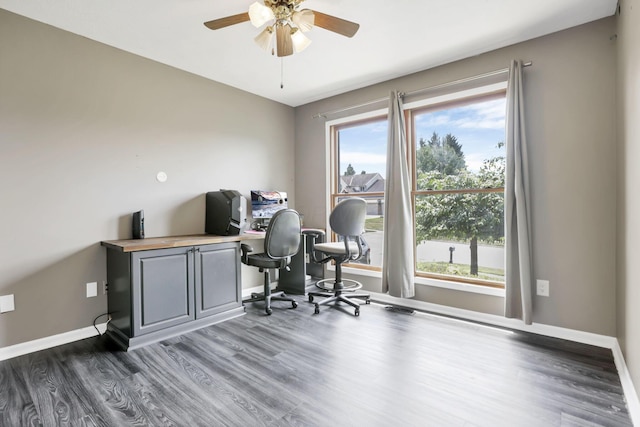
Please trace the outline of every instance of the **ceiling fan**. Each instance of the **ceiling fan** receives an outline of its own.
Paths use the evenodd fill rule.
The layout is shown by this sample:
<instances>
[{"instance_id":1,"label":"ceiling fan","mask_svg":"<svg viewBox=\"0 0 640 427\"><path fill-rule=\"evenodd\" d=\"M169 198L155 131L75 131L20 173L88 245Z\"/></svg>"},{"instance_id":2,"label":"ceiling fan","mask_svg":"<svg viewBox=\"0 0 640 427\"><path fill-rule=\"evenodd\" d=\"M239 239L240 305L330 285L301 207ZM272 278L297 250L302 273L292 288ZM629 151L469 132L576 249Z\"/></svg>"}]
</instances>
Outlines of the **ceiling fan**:
<instances>
[{"instance_id":1,"label":"ceiling fan","mask_svg":"<svg viewBox=\"0 0 640 427\"><path fill-rule=\"evenodd\" d=\"M254 39L258 45L268 51L270 47L273 55L272 41L274 33L276 38L275 49L278 57L291 56L295 52L302 52L312 41L303 34L317 26L347 37L353 37L359 28L359 24L309 9L300 9L300 5L305 0L264 0L263 4L256 2L251 5L248 12L209 21L204 23L207 28L215 30L243 22L249 21L258 28L267 23L269 24Z\"/></svg>"}]
</instances>

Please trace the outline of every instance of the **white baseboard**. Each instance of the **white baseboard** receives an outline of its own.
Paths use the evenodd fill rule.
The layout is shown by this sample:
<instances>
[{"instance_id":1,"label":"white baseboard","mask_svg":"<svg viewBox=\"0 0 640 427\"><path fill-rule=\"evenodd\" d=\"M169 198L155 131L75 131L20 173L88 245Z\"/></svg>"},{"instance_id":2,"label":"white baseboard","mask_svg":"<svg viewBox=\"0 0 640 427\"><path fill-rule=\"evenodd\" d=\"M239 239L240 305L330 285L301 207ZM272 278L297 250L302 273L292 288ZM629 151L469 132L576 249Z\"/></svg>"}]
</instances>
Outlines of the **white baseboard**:
<instances>
[{"instance_id":1,"label":"white baseboard","mask_svg":"<svg viewBox=\"0 0 640 427\"><path fill-rule=\"evenodd\" d=\"M0 348L0 361L39 351L98 335L98 333L93 326L83 328L51 336L14 345ZM263 291L263 285L250 288L242 289L242 294L243 298L248 298L253 293L259 293ZM107 322L96 325L101 334L105 333Z\"/></svg>"},{"instance_id":2,"label":"white baseboard","mask_svg":"<svg viewBox=\"0 0 640 427\"><path fill-rule=\"evenodd\" d=\"M84 339L98 335L98 331L92 326L83 328L47 337L26 342L10 346L0 348L0 361L39 351ZM96 325L101 334L105 333L107 322Z\"/></svg>"},{"instance_id":3,"label":"white baseboard","mask_svg":"<svg viewBox=\"0 0 640 427\"><path fill-rule=\"evenodd\" d=\"M540 324L525 325L521 320L505 318L505 317L425 302L394 297L384 294L370 292L372 301L389 304L408 307L417 310L438 315L443 315L465 320L488 324L494 326L529 332L541 335L564 339L577 342L611 349L617 341L615 337L574 330L565 328Z\"/></svg>"},{"instance_id":4,"label":"white baseboard","mask_svg":"<svg viewBox=\"0 0 640 427\"><path fill-rule=\"evenodd\" d=\"M264 293L264 285L258 285L260 286L256 286L249 288L243 288L242 291L242 300L250 298L253 293L260 294ZM278 282L276 281L272 281L271 284L271 289L273 290L277 288Z\"/></svg>"},{"instance_id":5,"label":"white baseboard","mask_svg":"<svg viewBox=\"0 0 640 427\"><path fill-rule=\"evenodd\" d=\"M621 382L630 415L634 426L640 426L640 401L628 370L626 364L622 351L617 340L616 341L615 345L612 349L614 359Z\"/></svg>"},{"instance_id":6,"label":"white baseboard","mask_svg":"<svg viewBox=\"0 0 640 427\"><path fill-rule=\"evenodd\" d=\"M242 291L242 298L245 299L250 297L252 293L262 293L264 290L264 286L260 285L262 286L257 286L249 288L243 288ZM274 286L273 282L272 284L272 288Z\"/></svg>"}]
</instances>

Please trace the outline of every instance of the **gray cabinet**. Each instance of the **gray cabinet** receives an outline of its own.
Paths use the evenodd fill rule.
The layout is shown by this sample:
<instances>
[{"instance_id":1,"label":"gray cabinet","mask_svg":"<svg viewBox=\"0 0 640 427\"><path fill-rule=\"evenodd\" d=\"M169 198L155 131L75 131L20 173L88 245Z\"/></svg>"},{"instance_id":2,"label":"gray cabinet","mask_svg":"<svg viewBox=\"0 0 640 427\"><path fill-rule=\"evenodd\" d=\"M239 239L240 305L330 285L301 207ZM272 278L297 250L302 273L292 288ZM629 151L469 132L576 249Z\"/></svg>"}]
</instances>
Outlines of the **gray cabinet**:
<instances>
[{"instance_id":1,"label":"gray cabinet","mask_svg":"<svg viewBox=\"0 0 640 427\"><path fill-rule=\"evenodd\" d=\"M107 279L109 284L108 303L112 319L108 326L107 333L122 348L131 349L244 314L241 298L241 288L239 242L225 242L213 244L125 252L107 245Z\"/></svg>"},{"instance_id":2,"label":"gray cabinet","mask_svg":"<svg viewBox=\"0 0 640 427\"><path fill-rule=\"evenodd\" d=\"M241 292L240 258L238 255L239 243L214 244L195 248L195 266L196 318L202 318L232 309L242 305Z\"/></svg>"},{"instance_id":3,"label":"gray cabinet","mask_svg":"<svg viewBox=\"0 0 640 427\"><path fill-rule=\"evenodd\" d=\"M193 302L194 286L194 274L193 249L185 248L176 248L137 252L131 254L132 282L131 286L132 302L133 335L136 336L164 329L194 320L194 306Z\"/></svg>"}]
</instances>

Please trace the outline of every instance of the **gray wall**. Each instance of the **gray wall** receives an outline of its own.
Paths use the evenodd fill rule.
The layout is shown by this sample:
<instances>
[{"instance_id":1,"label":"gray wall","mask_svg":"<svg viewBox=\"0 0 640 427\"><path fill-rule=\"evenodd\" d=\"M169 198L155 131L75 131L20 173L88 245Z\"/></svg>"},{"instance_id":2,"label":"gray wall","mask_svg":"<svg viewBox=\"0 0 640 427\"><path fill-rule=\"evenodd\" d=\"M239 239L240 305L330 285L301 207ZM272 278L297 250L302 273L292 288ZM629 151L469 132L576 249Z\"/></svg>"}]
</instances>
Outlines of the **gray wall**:
<instances>
[{"instance_id":1,"label":"gray wall","mask_svg":"<svg viewBox=\"0 0 640 427\"><path fill-rule=\"evenodd\" d=\"M204 192L221 188L235 188L247 195L251 188L276 188L288 191L293 205L295 187L293 169L294 153L294 110L290 107L245 93L0 10L0 237L0 295L15 294L16 311L0 315L0 347L90 326L94 318L107 310L106 297L85 298L86 282L106 280L105 253L99 241L130 237L130 213L144 208L147 237L204 232ZM244 286L256 286L263 280L254 269L243 269ZM167 172L168 181L162 185L155 178L158 171Z\"/></svg>"},{"instance_id":2,"label":"gray wall","mask_svg":"<svg viewBox=\"0 0 640 427\"><path fill-rule=\"evenodd\" d=\"M618 19L618 140L619 144L618 157L618 271L617 317L618 321L618 337L634 384L640 385L640 290L640 283L638 272L638 262L640 258L640 196L640 102L640 17L640 2L636 0L622 0L620 4L621 13Z\"/></svg>"},{"instance_id":3,"label":"gray wall","mask_svg":"<svg viewBox=\"0 0 640 427\"><path fill-rule=\"evenodd\" d=\"M358 104L385 97L393 89L407 92L508 67L510 59L533 60L533 66L525 70L526 116L530 155L533 231L534 267L537 278L550 280L550 297L534 297L534 322L607 335L616 335L615 299L616 252L616 183L615 104L616 41L609 40L616 30L616 20L612 17L520 44L296 108L296 206L304 215L307 226L325 226L327 169L323 119L313 119L315 114ZM503 298L441 289L419 287L418 298L429 302L495 314L503 314ZM380 289L380 280L366 278L367 287L374 290Z\"/></svg>"}]
</instances>

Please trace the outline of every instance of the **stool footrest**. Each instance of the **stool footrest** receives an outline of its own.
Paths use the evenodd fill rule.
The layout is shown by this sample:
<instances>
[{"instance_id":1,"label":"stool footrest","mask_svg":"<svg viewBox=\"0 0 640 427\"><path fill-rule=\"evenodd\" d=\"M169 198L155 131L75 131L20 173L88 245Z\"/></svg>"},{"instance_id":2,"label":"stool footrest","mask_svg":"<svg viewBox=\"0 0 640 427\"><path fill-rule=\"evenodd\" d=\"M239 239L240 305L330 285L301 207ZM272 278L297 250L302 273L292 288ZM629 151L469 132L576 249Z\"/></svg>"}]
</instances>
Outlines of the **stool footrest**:
<instances>
[{"instance_id":1,"label":"stool footrest","mask_svg":"<svg viewBox=\"0 0 640 427\"><path fill-rule=\"evenodd\" d=\"M342 279L342 283L336 284L333 278L326 279L320 280L314 285L318 288L324 291L330 292L341 291L351 291L359 289L363 286L360 282L354 280L348 279Z\"/></svg>"}]
</instances>

